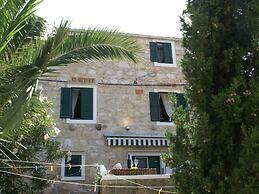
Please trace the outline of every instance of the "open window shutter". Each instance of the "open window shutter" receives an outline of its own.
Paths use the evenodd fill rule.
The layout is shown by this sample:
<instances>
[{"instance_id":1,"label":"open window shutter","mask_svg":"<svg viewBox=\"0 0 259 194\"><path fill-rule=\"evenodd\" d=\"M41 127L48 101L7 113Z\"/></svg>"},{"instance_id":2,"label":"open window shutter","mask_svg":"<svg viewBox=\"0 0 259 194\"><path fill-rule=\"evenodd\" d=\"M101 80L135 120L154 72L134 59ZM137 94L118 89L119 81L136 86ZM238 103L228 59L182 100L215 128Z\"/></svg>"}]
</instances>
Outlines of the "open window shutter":
<instances>
[{"instance_id":1,"label":"open window shutter","mask_svg":"<svg viewBox=\"0 0 259 194\"><path fill-rule=\"evenodd\" d=\"M157 54L157 43L155 42L151 42L149 43L150 51L150 60L153 62L157 62L158 61Z\"/></svg>"},{"instance_id":2,"label":"open window shutter","mask_svg":"<svg viewBox=\"0 0 259 194\"><path fill-rule=\"evenodd\" d=\"M177 106L181 106L182 105L184 109L187 107L187 102L183 94L181 93L176 93L177 101Z\"/></svg>"},{"instance_id":3,"label":"open window shutter","mask_svg":"<svg viewBox=\"0 0 259 194\"><path fill-rule=\"evenodd\" d=\"M160 110L159 97L159 93L151 92L149 93L150 107L150 111L151 121L160 121Z\"/></svg>"},{"instance_id":4,"label":"open window shutter","mask_svg":"<svg viewBox=\"0 0 259 194\"><path fill-rule=\"evenodd\" d=\"M89 120L93 120L93 88L83 88L79 91L81 91L81 119Z\"/></svg>"},{"instance_id":5,"label":"open window shutter","mask_svg":"<svg viewBox=\"0 0 259 194\"><path fill-rule=\"evenodd\" d=\"M172 52L171 43L163 43L164 51L165 63L173 63Z\"/></svg>"},{"instance_id":6,"label":"open window shutter","mask_svg":"<svg viewBox=\"0 0 259 194\"><path fill-rule=\"evenodd\" d=\"M72 97L71 92L71 88L61 88L61 94L60 111L60 118L70 118L71 114L72 105L71 102L72 102L71 95Z\"/></svg>"},{"instance_id":7,"label":"open window shutter","mask_svg":"<svg viewBox=\"0 0 259 194\"><path fill-rule=\"evenodd\" d=\"M129 156L128 155L127 163L127 167L130 168L131 168L131 160Z\"/></svg>"}]
</instances>

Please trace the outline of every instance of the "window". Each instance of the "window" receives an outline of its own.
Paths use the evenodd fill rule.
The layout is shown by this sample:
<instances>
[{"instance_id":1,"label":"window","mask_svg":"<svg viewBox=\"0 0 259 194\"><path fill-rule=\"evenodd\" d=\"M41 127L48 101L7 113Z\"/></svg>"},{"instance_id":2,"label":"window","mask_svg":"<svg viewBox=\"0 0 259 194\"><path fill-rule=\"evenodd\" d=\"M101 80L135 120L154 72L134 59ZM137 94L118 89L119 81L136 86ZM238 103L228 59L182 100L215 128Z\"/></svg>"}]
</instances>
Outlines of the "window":
<instances>
[{"instance_id":1,"label":"window","mask_svg":"<svg viewBox=\"0 0 259 194\"><path fill-rule=\"evenodd\" d=\"M128 167L129 169L131 166L131 165L135 166L135 162L137 162L137 167L140 168L156 168L157 174L165 173L164 172L164 167L163 169L161 167L164 166L161 159L160 160L160 155L152 155L154 154L148 155L150 153L145 154L141 153L134 153L136 154L131 154L127 157L129 158ZM161 168L162 170L162 172L161 173Z\"/></svg>"},{"instance_id":2,"label":"window","mask_svg":"<svg viewBox=\"0 0 259 194\"><path fill-rule=\"evenodd\" d=\"M96 99L95 88L82 88L72 87L70 88L61 88L61 101L60 114L60 118L66 118L70 120L80 120L96 122Z\"/></svg>"},{"instance_id":3,"label":"window","mask_svg":"<svg viewBox=\"0 0 259 194\"><path fill-rule=\"evenodd\" d=\"M137 160L138 166L138 168L156 168L157 174L172 174L172 169L165 164L161 158L161 152L129 152L128 155L128 168L131 168L131 163L134 167L134 160Z\"/></svg>"},{"instance_id":4,"label":"window","mask_svg":"<svg viewBox=\"0 0 259 194\"><path fill-rule=\"evenodd\" d=\"M172 103L170 99L170 93L166 92L151 92L149 93L150 107L150 111L151 121L168 122L172 122L172 119L171 119L173 111L173 107ZM174 93L176 96L177 102L177 106L181 106L182 105L184 109L185 108L187 107L187 103L182 93Z\"/></svg>"},{"instance_id":5,"label":"window","mask_svg":"<svg viewBox=\"0 0 259 194\"><path fill-rule=\"evenodd\" d=\"M138 156L140 157L137 156L132 158L134 162L136 159L138 162L138 163L137 167L140 168L148 168L149 166L149 162L148 157L142 157Z\"/></svg>"},{"instance_id":6,"label":"window","mask_svg":"<svg viewBox=\"0 0 259 194\"><path fill-rule=\"evenodd\" d=\"M81 165L85 164L85 157L84 153L76 153L76 152L71 155L72 156L67 156L63 157L62 161L61 174L62 180L84 180L85 178L85 167Z\"/></svg>"},{"instance_id":7,"label":"window","mask_svg":"<svg viewBox=\"0 0 259 194\"><path fill-rule=\"evenodd\" d=\"M152 62L155 62L155 65L166 66L171 66L176 65L175 62L176 64L174 53L174 49L172 49L172 45L171 43L159 42L150 42L149 47L150 45L150 58Z\"/></svg>"}]
</instances>

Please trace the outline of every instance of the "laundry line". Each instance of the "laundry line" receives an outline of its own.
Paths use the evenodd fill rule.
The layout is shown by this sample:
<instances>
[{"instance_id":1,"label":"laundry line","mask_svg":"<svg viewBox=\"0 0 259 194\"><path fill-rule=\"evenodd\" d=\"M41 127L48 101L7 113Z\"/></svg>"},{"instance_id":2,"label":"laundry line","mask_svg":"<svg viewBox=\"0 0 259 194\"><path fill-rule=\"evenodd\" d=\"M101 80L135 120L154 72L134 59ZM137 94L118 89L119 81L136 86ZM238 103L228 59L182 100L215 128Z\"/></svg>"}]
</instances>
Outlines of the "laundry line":
<instances>
[{"instance_id":1,"label":"laundry line","mask_svg":"<svg viewBox=\"0 0 259 194\"><path fill-rule=\"evenodd\" d=\"M46 181L53 184L65 184L83 186L87 186L97 188L112 188L131 189L140 189L138 188L149 189L158 192L163 193L167 193L176 194L176 192L161 190L161 188L165 187L167 186L156 186L160 188L160 189L156 189L149 186L147 186L137 183L133 181L130 181L133 185L134 184L137 186L127 185L102 185L96 184L82 183L65 181L50 179L39 177L28 175L12 172L1 170L0 169L0 173L2 173L9 174L26 178L34 179L39 180ZM129 181L129 180L125 179L122 179L120 180L125 180ZM118 177L119 176L117 176L119 180L121 178Z\"/></svg>"}]
</instances>

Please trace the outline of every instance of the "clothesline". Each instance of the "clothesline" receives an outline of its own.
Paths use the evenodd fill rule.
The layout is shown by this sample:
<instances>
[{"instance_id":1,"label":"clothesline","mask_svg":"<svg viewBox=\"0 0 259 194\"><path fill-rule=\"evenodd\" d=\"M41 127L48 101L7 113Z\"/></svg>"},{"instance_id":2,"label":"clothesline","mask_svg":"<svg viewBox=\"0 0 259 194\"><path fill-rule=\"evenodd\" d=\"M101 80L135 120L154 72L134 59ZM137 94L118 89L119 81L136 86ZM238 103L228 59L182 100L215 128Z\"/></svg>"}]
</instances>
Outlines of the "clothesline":
<instances>
[{"instance_id":1,"label":"clothesline","mask_svg":"<svg viewBox=\"0 0 259 194\"><path fill-rule=\"evenodd\" d=\"M115 177L121 180L125 180L131 183L136 185L137 186L125 185L105 185L93 184L85 183L71 182L58 180L50 179L39 177L29 175L21 174L18 173L1 170L0 171L1 172L7 174L9 174L26 178L34 179L38 180L47 181L53 184L66 184L82 186L87 186L97 188L120 188L134 189L138 188L148 189L162 193L169 193L174 194L177 192L174 192L163 190L162 191L161 188L165 188L167 186L156 186L160 189L156 189L152 187L143 185L126 179L123 179L117 176Z\"/></svg>"},{"instance_id":2,"label":"clothesline","mask_svg":"<svg viewBox=\"0 0 259 194\"><path fill-rule=\"evenodd\" d=\"M60 163L54 163L39 161L32 161L16 160L4 159L0 159L0 161L7 162L13 162L29 164L36 164L50 166L58 166L62 167L67 165ZM83 166L92 167L98 167L98 166L97 162L96 164L90 164L74 165L70 165L73 167L85 167Z\"/></svg>"}]
</instances>

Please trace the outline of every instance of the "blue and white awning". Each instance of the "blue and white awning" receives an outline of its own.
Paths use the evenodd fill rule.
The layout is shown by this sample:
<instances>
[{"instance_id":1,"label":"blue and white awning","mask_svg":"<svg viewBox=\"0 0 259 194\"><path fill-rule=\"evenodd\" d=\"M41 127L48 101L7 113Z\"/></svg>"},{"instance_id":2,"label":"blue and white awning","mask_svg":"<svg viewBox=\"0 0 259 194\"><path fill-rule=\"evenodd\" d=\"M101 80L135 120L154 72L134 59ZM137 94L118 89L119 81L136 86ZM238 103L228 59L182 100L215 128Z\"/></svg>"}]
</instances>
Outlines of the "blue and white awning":
<instances>
[{"instance_id":1,"label":"blue and white awning","mask_svg":"<svg viewBox=\"0 0 259 194\"><path fill-rule=\"evenodd\" d=\"M168 140L164 137L166 136L156 135L145 135L127 134L105 134L104 136L106 137L107 145L110 146L168 146Z\"/></svg>"}]
</instances>

